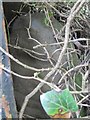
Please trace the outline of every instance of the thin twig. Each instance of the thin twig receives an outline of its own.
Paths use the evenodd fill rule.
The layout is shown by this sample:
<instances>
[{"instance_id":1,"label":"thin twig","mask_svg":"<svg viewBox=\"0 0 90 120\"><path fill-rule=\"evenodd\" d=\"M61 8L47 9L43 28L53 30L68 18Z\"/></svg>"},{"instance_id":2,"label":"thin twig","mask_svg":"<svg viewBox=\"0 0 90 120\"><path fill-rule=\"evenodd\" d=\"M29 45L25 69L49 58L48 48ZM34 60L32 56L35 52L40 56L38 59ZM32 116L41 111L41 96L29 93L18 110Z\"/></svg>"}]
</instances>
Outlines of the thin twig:
<instances>
[{"instance_id":1,"label":"thin twig","mask_svg":"<svg viewBox=\"0 0 90 120\"><path fill-rule=\"evenodd\" d=\"M18 64L24 67L25 68L39 72L42 71L48 71L53 68L44 68L40 69L29 66L21 62L17 59L12 56L12 55L7 52L0 46L0 51L1 51L5 54L11 59Z\"/></svg>"},{"instance_id":2,"label":"thin twig","mask_svg":"<svg viewBox=\"0 0 90 120\"><path fill-rule=\"evenodd\" d=\"M78 65L70 69L63 75L58 83L59 84L60 84L62 80L66 77L66 74L67 76L70 72L75 71L80 68L87 66L88 66L88 63L86 63L84 64Z\"/></svg>"},{"instance_id":3,"label":"thin twig","mask_svg":"<svg viewBox=\"0 0 90 120\"><path fill-rule=\"evenodd\" d=\"M29 49L26 49L26 48L22 48L23 47L17 46L16 45L14 46L9 44L10 47L14 48L14 49L22 50L24 52L33 58L34 58L41 61L48 61L48 59L45 59L45 58L41 58L39 56L42 56L42 57L45 56L45 54L39 53ZM38 55L38 57L36 56L35 55ZM34 55L34 54L36 54Z\"/></svg>"},{"instance_id":4,"label":"thin twig","mask_svg":"<svg viewBox=\"0 0 90 120\"><path fill-rule=\"evenodd\" d=\"M53 6L47 2L45 2L47 6L48 5L49 6L61 17L67 18L69 16L64 15L61 13Z\"/></svg>"},{"instance_id":5,"label":"thin twig","mask_svg":"<svg viewBox=\"0 0 90 120\"><path fill-rule=\"evenodd\" d=\"M51 44L47 43L49 44L44 44L33 46L33 49L36 49L40 47L53 46L61 45L65 43L63 42L60 42L56 43L49 43ZM90 40L90 39L84 38L76 38L78 39L70 40L67 42L72 43L82 41L86 41ZM88 46L82 45L83 47L87 47Z\"/></svg>"},{"instance_id":6,"label":"thin twig","mask_svg":"<svg viewBox=\"0 0 90 120\"><path fill-rule=\"evenodd\" d=\"M88 95L86 96L77 103L78 105L82 103L85 99L87 99L90 95Z\"/></svg>"},{"instance_id":7,"label":"thin twig","mask_svg":"<svg viewBox=\"0 0 90 120\"><path fill-rule=\"evenodd\" d=\"M33 80L33 79L42 83L46 84L51 88L56 89L54 90L59 90L59 89L55 84L47 82L48 81L45 81L42 79L38 77L30 76L24 76L14 72L6 68L2 65L0 65L0 69L2 69L7 72L16 76L20 78L29 80Z\"/></svg>"}]
</instances>

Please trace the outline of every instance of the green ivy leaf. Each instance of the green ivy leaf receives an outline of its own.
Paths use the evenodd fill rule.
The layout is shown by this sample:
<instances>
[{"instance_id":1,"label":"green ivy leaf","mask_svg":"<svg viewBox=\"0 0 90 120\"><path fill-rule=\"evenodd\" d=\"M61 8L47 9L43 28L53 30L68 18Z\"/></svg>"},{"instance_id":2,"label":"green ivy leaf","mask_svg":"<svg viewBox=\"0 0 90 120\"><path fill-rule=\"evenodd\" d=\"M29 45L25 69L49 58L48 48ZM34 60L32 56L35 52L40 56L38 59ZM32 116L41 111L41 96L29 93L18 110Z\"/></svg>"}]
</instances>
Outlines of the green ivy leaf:
<instances>
[{"instance_id":1,"label":"green ivy leaf","mask_svg":"<svg viewBox=\"0 0 90 120\"><path fill-rule=\"evenodd\" d=\"M66 89L61 92L57 92L54 90L49 91L41 95L40 98L41 103L44 109L48 115L53 115L58 114L60 110L63 111L59 114L63 114L69 112L76 112L78 109L78 107L75 100L74 99L72 95L68 89Z\"/></svg>"}]
</instances>

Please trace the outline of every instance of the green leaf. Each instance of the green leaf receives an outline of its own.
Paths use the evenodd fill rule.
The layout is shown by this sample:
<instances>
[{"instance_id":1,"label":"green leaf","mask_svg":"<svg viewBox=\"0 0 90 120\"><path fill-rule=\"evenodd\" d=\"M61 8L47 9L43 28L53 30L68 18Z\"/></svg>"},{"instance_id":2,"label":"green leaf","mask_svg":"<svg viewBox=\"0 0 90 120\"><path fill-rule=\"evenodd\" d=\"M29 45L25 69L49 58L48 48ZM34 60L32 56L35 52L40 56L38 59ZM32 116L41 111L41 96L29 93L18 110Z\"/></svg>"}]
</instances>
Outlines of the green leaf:
<instances>
[{"instance_id":1,"label":"green leaf","mask_svg":"<svg viewBox=\"0 0 90 120\"><path fill-rule=\"evenodd\" d=\"M46 17L44 20L45 25L49 26L49 21Z\"/></svg>"},{"instance_id":2,"label":"green leaf","mask_svg":"<svg viewBox=\"0 0 90 120\"><path fill-rule=\"evenodd\" d=\"M78 72L78 73L75 74L75 83L79 86L76 86L76 90L79 91L81 90L82 84L82 74Z\"/></svg>"},{"instance_id":3,"label":"green leaf","mask_svg":"<svg viewBox=\"0 0 90 120\"><path fill-rule=\"evenodd\" d=\"M49 17L52 17L53 16L53 12L49 11L48 13L48 16L47 16L47 14L44 20L45 25L50 26L50 24L48 18L49 15Z\"/></svg>"},{"instance_id":4,"label":"green leaf","mask_svg":"<svg viewBox=\"0 0 90 120\"><path fill-rule=\"evenodd\" d=\"M66 89L61 92L57 92L54 90L49 91L41 95L40 98L41 103L44 109L48 115L53 115L58 114L60 110L63 111L59 114L63 114L69 112L76 112L78 109L78 107L75 100L74 99L72 95L68 89Z\"/></svg>"}]
</instances>

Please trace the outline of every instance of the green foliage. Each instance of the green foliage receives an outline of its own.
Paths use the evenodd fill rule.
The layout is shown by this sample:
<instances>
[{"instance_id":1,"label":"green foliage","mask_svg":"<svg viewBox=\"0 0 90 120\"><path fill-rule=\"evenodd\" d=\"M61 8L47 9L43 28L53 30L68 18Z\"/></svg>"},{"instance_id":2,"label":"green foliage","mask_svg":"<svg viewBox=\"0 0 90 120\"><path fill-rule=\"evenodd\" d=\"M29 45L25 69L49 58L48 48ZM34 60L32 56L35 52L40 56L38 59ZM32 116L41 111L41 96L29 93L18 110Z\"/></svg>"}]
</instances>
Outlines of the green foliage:
<instances>
[{"instance_id":1,"label":"green foliage","mask_svg":"<svg viewBox=\"0 0 90 120\"><path fill-rule=\"evenodd\" d=\"M79 86L76 86L76 90L78 91L82 90L79 88L82 87L82 75L80 73L76 73L78 74L75 74L75 83Z\"/></svg>"},{"instance_id":2,"label":"green foliage","mask_svg":"<svg viewBox=\"0 0 90 120\"><path fill-rule=\"evenodd\" d=\"M66 89L61 92L57 92L53 90L52 90L41 95L40 98L41 103L44 109L48 115L53 115L58 114L60 110L63 111L59 114L63 114L69 112L76 112L78 109L78 107L75 100L74 99L72 95L68 89Z\"/></svg>"},{"instance_id":3,"label":"green foliage","mask_svg":"<svg viewBox=\"0 0 90 120\"><path fill-rule=\"evenodd\" d=\"M44 21L45 25L49 26L49 22L48 17L49 15L49 17L52 17L53 16L53 12L49 11L49 14L48 12L48 16L47 16L45 17Z\"/></svg>"}]
</instances>

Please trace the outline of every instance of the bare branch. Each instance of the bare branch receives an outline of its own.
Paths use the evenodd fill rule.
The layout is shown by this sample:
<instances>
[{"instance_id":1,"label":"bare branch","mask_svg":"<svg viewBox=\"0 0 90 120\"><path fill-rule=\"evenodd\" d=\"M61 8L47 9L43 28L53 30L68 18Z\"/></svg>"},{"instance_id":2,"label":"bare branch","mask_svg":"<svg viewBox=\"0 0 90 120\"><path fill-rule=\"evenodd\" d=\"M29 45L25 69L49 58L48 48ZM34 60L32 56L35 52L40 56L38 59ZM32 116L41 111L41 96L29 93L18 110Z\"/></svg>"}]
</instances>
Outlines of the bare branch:
<instances>
[{"instance_id":1,"label":"bare branch","mask_svg":"<svg viewBox=\"0 0 90 120\"><path fill-rule=\"evenodd\" d=\"M23 79L32 80L33 79L42 83L46 84L51 88L55 89L56 90L60 90L55 84L47 82L48 81L45 81L42 79L38 77L30 76L25 76L21 75L9 70L10 69L5 68L4 65L0 65L0 69L2 69L7 72L16 76Z\"/></svg>"},{"instance_id":2,"label":"bare branch","mask_svg":"<svg viewBox=\"0 0 90 120\"><path fill-rule=\"evenodd\" d=\"M45 68L40 69L32 67L29 66L21 62L17 59L12 56L12 55L7 52L0 46L0 51L1 51L14 61L18 64L24 67L25 68L39 72L42 71L48 71L52 68L48 68L44 69Z\"/></svg>"},{"instance_id":3,"label":"bare branch","mask_svg":"<svg viewBox=\"0 0 90 120\"><path fill-rule=\"evenodd\" d=\"M58 69L60 64L61 64L61 59L62 61L63 55L64 55L67 48L69 38L70 26L71 23L77 13L81 8L83 4L85 1L86 0L78 0L75 4L73 8L72 7L71 12L68 18L67 19L66 27L65 32L65 39L63 48L60 54L56 64L50 72L45 76L44 81L47 81L50 77L50 76L54 74L57 69ZM23 114L29 100L33 95L37 93L37 92L44 84L45 83L40 83L31 93L26 96L24 102L20 111L19 118L22 118ZM80 4L78 8L77 9L77 4ZM73 16L72 14L73 11Z\"/></svg>"},{"instance_id":4,"label":"bare branch","mask_svg":"<svg viewBox=\"0 0 90 120\"><path fill-rule=\"evenodd\" d=\"M58 83L59 85L61 82L66 76L67 75L71 72L83 67L88 66L88 63L86 63L84 64L78 65L74 67L69 70L63 75Z\"/></svg>"}]
</instances>

